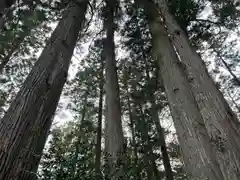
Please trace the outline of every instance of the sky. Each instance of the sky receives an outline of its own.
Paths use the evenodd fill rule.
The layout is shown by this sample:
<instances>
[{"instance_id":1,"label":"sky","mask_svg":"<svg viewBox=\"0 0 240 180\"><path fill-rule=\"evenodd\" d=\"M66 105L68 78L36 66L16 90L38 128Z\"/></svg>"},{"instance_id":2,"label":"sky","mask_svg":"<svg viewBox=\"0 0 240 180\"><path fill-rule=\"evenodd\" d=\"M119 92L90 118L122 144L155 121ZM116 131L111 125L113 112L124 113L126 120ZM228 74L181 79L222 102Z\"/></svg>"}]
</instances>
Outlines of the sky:
<instances>
[{"instance_id":1,"label":"sky","mask_svg":"<svg viewBox=\"0 0 240 180\"><path fill-rule=\"evenodd\" d=\"M58 109L54 118L53 127L58 127L69 121L73 121L75 113L68 109L69 102L70 103L71 103L71 99L69 97L65 96L61 96L59 105L60 104L61 108L58 108ZM69 74L68 79L70 80L74 79L75 76L79 67L79 63L88 53L88 49L91 42L91 40L89 40L89 41L83 44L80 52L78 49L75 49L74 54L72 58L72 62L69 70ZM170 128L171 132L175 132L175 130L171 119L169 115L169 111L165 111L167 112L162 112L160 116L162 125L166 128ZM203 10L203 12L199 14L198 18L201 19L209 19L212 13L212 10L209 3L209 5ZM204 55L205 60L210 61L214 61L214 57L210 55L207 51L205 57ZM228 40L230 41L237 38L239 39L238 35L233 33L229 36ZM117 53L119 57L126 55L126 52L120 49L119 48ZM115 42L118 45L121 38L119 35L116 35ZM99 27L96 27L96 23L94 26L94 23L90 29L99 29ZM228 72L223 68L222 67L221 71L227 74ZM55 22L52 26L53 28L57 26ZM240 40L237 48L240 49ZM214 67L209 67L212 68ZM123 120L125 119L124 117ZM173 137L168 137L171 138Z\"/></svg>"}]
</instances>

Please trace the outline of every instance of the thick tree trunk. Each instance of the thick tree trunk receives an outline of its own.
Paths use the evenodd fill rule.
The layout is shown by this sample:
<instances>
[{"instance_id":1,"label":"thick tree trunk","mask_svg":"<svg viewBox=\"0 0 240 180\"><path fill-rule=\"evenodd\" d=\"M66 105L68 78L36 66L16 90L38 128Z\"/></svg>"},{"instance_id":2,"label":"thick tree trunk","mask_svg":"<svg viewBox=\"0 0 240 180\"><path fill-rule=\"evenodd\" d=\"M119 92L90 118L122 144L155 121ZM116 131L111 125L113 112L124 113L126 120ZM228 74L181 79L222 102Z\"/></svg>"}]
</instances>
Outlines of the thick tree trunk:
<instances>
[{"instance_id":1,"label":"thick tree trunk","mask_svg":"<svg viewBox=\"0 0 240 180\"><path fill-rule=\"evenodd\" d=\"M171 112L178 136L184 159L186 170L192 180L205 180L209 179L214 180L222 180L223 176L215 157L210 140L196 101L192 93L187 79L181 67L174 49L165 33L164 27L159 23L158 14L154 4L150 1L142 1L140 0L147 16L149 21L150 31L152 36L153 48L153 55L158 60L162 79L163 80Z\"/></svg>"},{"instance_id":2,"label":"thick tree trunk","mask_svg":"<svg viewBox=\"0 0 240 180\"><path fill-rule=\"evenodd\" d=\"M35 178L35 175L41 155L51 124L53 115L56 109L61 92L66 79L71 57L73 52L81 25L84 20L84 16L87 5L87 1L78 4L71 2L68 6L58 26L53 33L50 39L38 60L23 85L16 98L11 105L6 114L1 121L0 126L0 180L31 180Z\"/></svg>"},{"instance_id":3,"label":"thick tree trunk","mask_svg":"<svg viewBox=\"0 0 240 180\"><path fill-rule=\"evenodd\" d=\"M101 147L102 129L102 121L103 103L103 90L104 78L103 71L104 69L103 64L103 60L102 58L101 67L100 79L99 88L100 92L99 97L98 117L97 135L96 152L95 166L96 176L96 180L100 180L102 178L101 173Z\"/></svg>"},{"instance_id":4,"label":"thick tree trunk","mask_svg":"<svg viewBox=\"0 0 240 180\"><path fill-rule=\"evenodd\" d=\"M181 30L179 26L173 17L168 11L167 4L165 0L158 0L159 6L159 13L158 18L163 17L165 21L159 22L163 26L165 26L165 34L170 35L172 45L175 47L178 54L180 56L181 62L190 85L193 93L198 104L198 106L203 118L213 145L216 152L218 161L225 180L235 180L239 179L240 173L240 125L239 121L236 116L232 111L222 94L216 86L214 82L208 73L205 65L201 58L189 43L188 39L183 30Z\"/></svg>"},{"instance_id":5,"label":"thick tree trunk","mask_svg":"<svg viewBox=\"0 0 240 180\"><path fill-rule=\"evenodd\" d=\"M115 56L114 33L115 26L114 21L114 17L116 5L116 1L112 0L106 0L106 18L105 22L106 36L106 40L104 44L105 55L106 59L106 91L107 95L108 115L108 125L107 129L108 139L108 149L107 149L109 161L111 165L111 172L110 174L111 180L116 180L120 178L123 174L122 164L124 160L124 156L123 147L124 142L122 126L121 117L120 101L119 96L119 89L116 64Z\"/></svg>"}]
</instances>

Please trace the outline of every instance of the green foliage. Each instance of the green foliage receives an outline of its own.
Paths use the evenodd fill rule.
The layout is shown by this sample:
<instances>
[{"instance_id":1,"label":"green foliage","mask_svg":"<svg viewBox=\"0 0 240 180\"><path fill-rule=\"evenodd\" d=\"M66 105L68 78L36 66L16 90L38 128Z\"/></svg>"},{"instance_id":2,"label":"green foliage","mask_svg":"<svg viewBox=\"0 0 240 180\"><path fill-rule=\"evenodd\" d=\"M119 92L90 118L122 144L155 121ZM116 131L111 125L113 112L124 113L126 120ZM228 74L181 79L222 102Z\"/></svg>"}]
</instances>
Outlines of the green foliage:
<instances>
[{"instance_id":1,"label":"green foliage","mask_svg":"<svg viewBox=\"0 0 240 180\"><path fill-rule=\"evenodd\" d=\"M80 180L78 179L90 180L94 179L94 155L95 133L96 128L91 121L86 120L82 122L71 122L60 128L54 129L51 135L51 139L45 152L42 159L40 169L40 179L45 180Z\"/></svg>"}]
</instances>

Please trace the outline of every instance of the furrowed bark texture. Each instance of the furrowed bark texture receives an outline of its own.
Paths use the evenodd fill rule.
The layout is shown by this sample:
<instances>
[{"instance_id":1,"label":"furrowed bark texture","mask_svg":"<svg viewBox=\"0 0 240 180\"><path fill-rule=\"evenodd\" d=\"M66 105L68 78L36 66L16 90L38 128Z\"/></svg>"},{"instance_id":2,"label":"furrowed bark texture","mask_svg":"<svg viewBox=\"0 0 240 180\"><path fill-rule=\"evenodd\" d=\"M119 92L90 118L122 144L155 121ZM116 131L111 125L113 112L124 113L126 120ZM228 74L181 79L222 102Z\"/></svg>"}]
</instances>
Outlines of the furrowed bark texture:
<instances>
[{"instance_id":1,"label":"furrowed bark texture","mask_svg":"<svg viewBox=\"0 0 240 180\"><path fill-rule=\"evenodd\" d=\"M188 81L180 65L180 61L179 61L172 45L171 45L167 35L165 35L165 29L158 21L158 13L155 9L155 4L150 1L140 1L137 2L141 2L149 21L150 31L152 36L153 50L153 55L158 59L161 74L164 84L171 112L178 136L183 155L186 170L192 180L222 180L223 176L215 157L206 128L198 107L190 88Z\"/></svg>"},{"instance_id":2,"label":"furrowed bark texture","mask_svg":"<svg viewBox=\"0 0 240 180\"><path fill-rule=\"evenodd\" d=\"M106 0L106 14L105 27L107 36L104 44L105 48L104 48L106 60L106 87L108 114L107 132L108 136L108 150L107 148L109 162L111 165L111 171L110 175L111 180L115 180L120 178L123 174L122 173L122 163L124 159L123 146L124 141L123 136L121 117L120 101L119 96L119 89L116 64L115 56L114 33L115 24L114 23L114 15L116 2L113 0Z\"/></svg>"},{"instance_id":3,"label":"furrowed bark texture","mask_svg":"<svg viewBox=\"0 0 240 180\"><path fill-rule=\"evenodd\" d=\"M198 104L198 106L203 118L216 154L222 172L224 176L224 180L235 180L239 179L240 175L240 125L239 121L236 116L231 109L221 93L210 76L203 61L196 51L191 46L187 37L184 32L179 26L173 17L168 11L168 8L165 0L157 0L159 13L158 17L164 17L164 21L162 23L165 27L165 34L170 34L172 44L175 48L180 57L185 72L193 93Z\"/></svg>"},{"instance_id":4,"label":"furrowed bark texture","mask_svg":"<svg viewBox=\"0 0 240 180\"><path fill-rule=\"evenodd\" d=\"M70 2L64 14L62 19L53 33L50 39L38 60L23 85L16 98L11 105L6 114L0 122L0 180L31 180L36 178L35 175L41 155L52 121L52 117L56 109L61 92L66 79L71 57L73 52L81 25L84 20L84 16L87 5L87 1L78 4L73 2Z\"/></svg>"}]
</instances>

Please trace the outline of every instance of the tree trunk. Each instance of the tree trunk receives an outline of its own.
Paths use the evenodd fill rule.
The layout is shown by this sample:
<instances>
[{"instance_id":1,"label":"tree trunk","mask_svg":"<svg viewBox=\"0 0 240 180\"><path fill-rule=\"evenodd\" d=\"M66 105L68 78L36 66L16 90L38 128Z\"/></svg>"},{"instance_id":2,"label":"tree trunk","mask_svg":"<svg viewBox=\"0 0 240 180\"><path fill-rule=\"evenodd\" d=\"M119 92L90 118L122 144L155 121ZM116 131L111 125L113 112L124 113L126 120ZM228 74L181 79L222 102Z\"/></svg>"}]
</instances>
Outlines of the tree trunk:
<instances>
[{"instance_id":1,"label":"tree trunk","mask_svg":"<svg viewBox=\"0 0 240 180\"><path fill-rule=\"evenodd\" d=\"M114 20L116 1L112 0L106 0L106 18L105 22L106 36L106 40L104 44L105 55L106 59L106 91L107 95L108 115L108 125L107 129L108 139L107 138L108 144L108 149L107 149L109 161L111 165L111 172L110 174L111 180L116 180L120 178L123 174L122 169L124 158L123 146L124 142L121 118L121 114L119 94L119 89L117 73L116 62L115 58L114 31L115 27Z\"/></svg>"},{"instance_id":2,"label":"tree trunk","mask_svg":"<svg viewBox=\"0 0 240 180\"><path fill-rule=\"evenodd\" d=\"M181 30L179 26L173 17L168 11L167 4L165 0L158 0L159 4L159 12L158 17L161 16L165 20L161 23L165 28L165 34L171 35L171 44L175 47L180 59L191 88L198 105L198 107L201 113L213 145L216 152L217 158L225 180L235 180L239 179L240 175L240 124L236 116L231 109L221 93L208 73L205 65L201 58L189 43L188 39L183 30Z\"/></svg>"},{"instance_id":3,"label":"tree trunk","mask_svg":"<svg viewBox=\"0 0 240 180\"><path fill-rule=\"evenodd\" d=\"M218 57L221 62L225 67L232 77L235 83L239 86L240 86L240 80L234 73L231 69L231 68L228 64L224 59L220 53L219 51L214 48L213 49L213 53L214 51L217 55L217 59Z\"/></svg>"},{"instance_id":4,"label":"tree trunk","mask_svg":"<svg viewBox=\"0 0 240 180\"><path fill-rule=\"evenodd\" d=\"M158 115L158 111L157 106L155 100L156 99L154 94L153 92L151 96L150 94L150 101L152 105L152 112L151 114L154 122L156 126L157 131L159 138L159 142L161 149L161 151L163 159L163 163L165 171L166 180L173 180L173 174L170 162L170 159L168 155L164 132L160 123L160 121ZM144 53L144 51L142 51L145 62L146 68L146 72L147 78L146 76L148 83L151 79L150 78L150 74L148 68L149 70L146 59L147 56ZM156 84L156 88L158 84L158 79L156 78L157 79Z\"/></svg>"},{"instance_id":5,"label":"tree trunk","mask_svg":"<svg viewBox=\"0 0 240 180\"><path fill-rule=\"evenodd\" d=\"M87 94L85 97L83 108L81 114L82 117L81 118L80 124L78 128L77 135L77 140L75 144L75 145L74 162L72 168L71 178L72 177L74 177L76 179L78 175L77 172L77 167L79 152L80 151L79 147L81 142L81 138L84 139L85 137L85 131L83 135L82 136L83 128L83 124L85 120L87 109Z\"/></svg>"},{"instance_id":6,"label":"tree trunk","mask_svg":"<svg viewBox=\"0 0 240 180\"><path fill-rule=\"evenodd\" d=\"M99 88L100 92L99 97L98 117L97 135L96 152L95 167L96 175L96 179L98 180L102 179L101 172L101 147L102 129L102 120L103 102L103 90L104 78L103 69L104 71L103 63L103 59L101 59L101 66L100 79Z\"/></svg>"},{"instance_id":7,"label":"tree trunk","mask_svg":"<svg viewBox=\"0 0 240 180\"><path fill-rule=\"evenodd\" d=\"M138 160L137 149L136 144L135 133L134 122L132 110L131 106L130 101L129 95L127 95L127 103L129 114L130 126L132 137L133 152L134 156L134 164L135 168L136 168Z\"/></svg>"},{"instance_id":8,"label":"tree trunk","mask_svg":"<svg viewBox=\"0 0 240 180\"><path fill-rule=\"evenodd\" d=\"M31 180L35 178L35 175L44 145L52 122L52 118L57 106L60 95L64 84L66 80L71 57L75 46L79 31L84 20L84 17L87 5L87 0L77 4L74 2L69 3L69 4L57 28L56 28L38 60L30 73L14 101L1 121L0 126L0 180Z\"/></svg>"},{"instance_id":9,"label":"tree trunk","mask_svg":"<svg viewBox=\"0 0 240 180\"><path fill-rule=\"evenodd\" d=\"M161 125L160 122L158 115L158 111L157 110L155 102L153 105L153 116L157 131L159 138L159 142L161 147L161 151L163 160L163 163L165 171L166 180L174 180L170 160L168 153L166 144L165 139L164 130Z\"/></svg>"},{"instance_id":10,"label":"tree trunk","mask_svg":"<svg viewBox=\"0 0 240 180\"><path fill-rule=\"evenodd\" d=\"M147 174L147 178L148 180L152 180L153 176L153 172L154 173L156 177L156 170L155 172L154 166L156 166L155 162L155 158L154 160L153 157L152 147L149 141L148 128L148 123L146 122L144 113L142 109L142 105L141 104L137 105L139 106L140 115L141 115L139 123L141 123L142 128L141 133L141 137L144 153L144 163L146 170Z\"/></svg>"},{"instance_id":11,"label":"tree trunk","mask_svg":"<svg viewBox=\"0 0 240 180\"><path fill-rule=\"evenodd\" d=\"M158 60L161 74L161 78L163 81L171 112L178 136L184 159L186 170L192 180L205 180L209 179L214 180L222 180L223 176L216 160L210 140L203 120L194 97L192 93L187 79L183 70L180 66L180 61L178 61L177 56L174 49L165 33L165 29L159 22L158 17L158 13L156 10L155 4L149 1L140 1L148 18L150 30L152 36L153 50L153 56Z\"/></svg>"}]
</instances>

